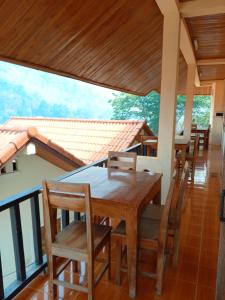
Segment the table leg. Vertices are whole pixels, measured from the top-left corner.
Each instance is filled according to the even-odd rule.
[[[186,146],[184,147],[182,147],[182,155],[181,153],[182,157],[182,168],[183,168],[185,164],[186,154]]]
[[[160,181],[160,186],[158,187],[160,187],[158,192],[156,194],[153,200],[153,203],[157,205],[161,205],[161,183]]]
[[[137,273],[138,245],[138,222],[137,211],[135,210],[129,210],[129,212],[126,219],[126,224],[127,244],[127,256],[128,272],[129,290],[129,294],[130,298],[135,298],[136,296],[137,282]]]

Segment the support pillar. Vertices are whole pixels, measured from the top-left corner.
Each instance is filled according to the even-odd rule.
[[[164,16],[163,39],[162,64],[161,85],[160,108],[159,133],[158,136],[158,158],[163,172],[162,187],[162,202],[165,202],[172,176],[174,163],[174,137],[175,133],[176,111],[176,92],[179,58],[180,27],[180,19],[179,12],[175,10],[170,12]]]
[[[191,136],[191,132],[192,116],[193,101],[194,95],[194,88],[196,69],[196,65],[192,64],[188,64],[187,74],[186,91],[186,100],[184,118],[184,138],[188,138],[188,140]]]

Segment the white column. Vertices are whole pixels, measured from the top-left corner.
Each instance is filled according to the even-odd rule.
[[[159,133],[158,135],[159,139],[158,146],[158,158],[163,172],[162,189],[162,202],[165,202],[166,197],[172,176],[174,161],[174,138],[175,130],[176,108],[176,90],[178,70],[179,56],[180,23],[180,18],[179,13],[175,11],[164,15],[163,41],[162,62],[161,87],[160,108]]]
[[[184,138],[190,138],[191,134],[192,113],[193,104],[194,90],[194,86],[196,70],[196,66],[193,64],[188,64],[187,67],[187,73],[186,92],[186,100],[184,118]]]
[[[211,143],[214,145],[220,145],[221,143],[222,131],[223,121],[223,117],[217,116],[216,117],[216,113],[220,113],[220,112],[224,113],[225,109],[225,81],[223,80],[219,80],[215,82],[213,94],[213,107],[212,118],[211,139]]]

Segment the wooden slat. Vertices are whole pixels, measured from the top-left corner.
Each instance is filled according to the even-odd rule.
[[[224,58],[225,48],[225,14],[218,14],[218,15],[195,17],[186,19],[188,24],[189,29],[192,40],[192,42],[197,41],[198,49],[195,49],[195,54],[197,59],[211,59],[219,59]],[[198,68],[200,76],[200,80],[219,80],[225,78],[225,69],[224,65],[216,65],[204,66],[199,66]]]

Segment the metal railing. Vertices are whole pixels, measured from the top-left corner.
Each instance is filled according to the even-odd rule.
[[[41,193],[41,184],[16,194],[0,201],[0,217],[2,212],[9,211],[11,226],[11,233],[13,244],[13,252],[14,252],[16,279],[5,288],[4,286],[1,253],[0,254],[0,300],[7,299],[11,299],[17,295],[25,286],[39,274],[44,271],[47,265],[46,258],[43,254],[42,247],[41,222],[40,217],[39,196]],[[24,240],[21,219],[20,204],[26,201],[30,201],[30,209],[32,224],[33,245],[34,257],[34,261],[28,271],[25,263],[24,244]],[[60,180],[77,173],[84,171],[84,170],[93,166],[103,167],[107,167],[107,157],[91,164],[81,167],[56,178],[56,180]],[[63,228],[69,224],[69,211],[61,210],[61,227]],[[137,154],[141,154],[142,148],[140,143],[124,150],[124,152],[136,152]],[[74,213],[74,218],[78,218],[80,217]]]

